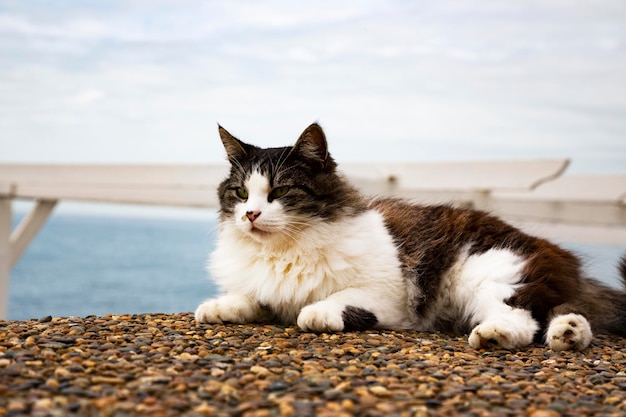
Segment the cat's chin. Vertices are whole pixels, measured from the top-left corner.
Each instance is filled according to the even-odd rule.
[[[269,231],[257,226],[253,226],[248,224],[238,224],[231,230],[241,237],[259,242],[266,242],[276,236],[278,234],[274,231]]]
[[[251,228],[247,233],[248,237],[253,240],[260,244],[269,246],[273,247],[277,250],[281,248],[291,247],[294,243],[293,238],[279,230],[275,230],[271,231],[265,230],[258,228]]]
[[[247,234],[256,240],[261,240],[263,241],[268,240],[276,236],[276,233],[264,230],[258,227],[251,227],[250,229],[246,231]]]

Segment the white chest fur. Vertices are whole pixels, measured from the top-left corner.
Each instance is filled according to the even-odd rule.
[[[334,222],[319,222],[311,225],[298,238],[279,245],[270,243],[265,244],[249,237],[228,222],[222,223],[217,247],[210,259],[209,268],[212,277],[224,293],[245,295],[272,308],[284,321],[293,322],[302,308],[307,305],[324,299],[334,293],[350,287],[371,287],[371,291],[380,292],[381,296],[388,295],[403,305],[405,296],[402,274],[393,241],[384,225],[382,217],[378,212],[371,210],[356,216]]]

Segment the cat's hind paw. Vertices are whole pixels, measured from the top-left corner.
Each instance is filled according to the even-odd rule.
[[[318,332],[333,332],[342,331],[344,328],[344,323],[342,315],[342,307],[333,302],[327,301],[321,301],[314,304],[304,307],[301,311],[297,319],[297,323],[300,328],[307,331]]]
[[[592,334],[591,327],[587,319],[583,316],[578,314],[570,313],[571,314],[560,315],[552,319],[546,333],[546,341],[549,347],[555,351],[570,350],[583,350],[589,345],[592,339]]]
[[[248,298],[234,295],[227,295],[214,299],[209,300],[199,305],[195,312],[195,320],[199,323],[234,323],[241,324],[250,322],[256,319],[258,307],[253,304]]]

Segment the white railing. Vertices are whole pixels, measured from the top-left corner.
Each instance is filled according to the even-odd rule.
[[[424,203],[449,203],[491,211],[510,220],[550,222],[565,225],[594,226],[594,241],[626,244],[626,175],[597,177],[562,176],[569,163],[567,159],[546,160],[436,163],[345,164],[340,168],[363,192],[370,195],[403,197]],[[8,299],[8,287],[10,271],[48,217],[58,201],[65,200],[198,207],[213,207],[217,205],[216,188],[227,172],[227,166],[222,164],[208,165],[61,165],[39,164],[0,164],[0,318],[5,317]],[[37,201],[30,214],[12,231],[12,199],[28,199]]]

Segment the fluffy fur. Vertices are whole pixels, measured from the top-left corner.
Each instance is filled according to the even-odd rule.
[[[329,154],[324,133],[316,123],[306,129],[293,147],[262,149],[242,142],[220,127],[219,132],[231,165],[230,175],[219,186],[220,224],[218,243],[209,264],[211,274],[223,295],[200,304],[195,313],[197,322],[220,323],[241,323],[271,321],[297,325],[305,330],[317,332],[355,330],[374,328],[444,331],[469,334],[469,344],[476,348],[520,348],[545,334],[545,343],[554,350],[585,349],[592,340],[592,331],[613,333],[626,336],[626,305],[624,293],[607,287],[582,275],[579,260],[571,253],[545,240],[530,236],[486,213],[447,206],[422,206],[395,199],[368,199],[355,190],[337,171],[335,162]],[[626,257],[621,263],[622,277],[626,282]]]

